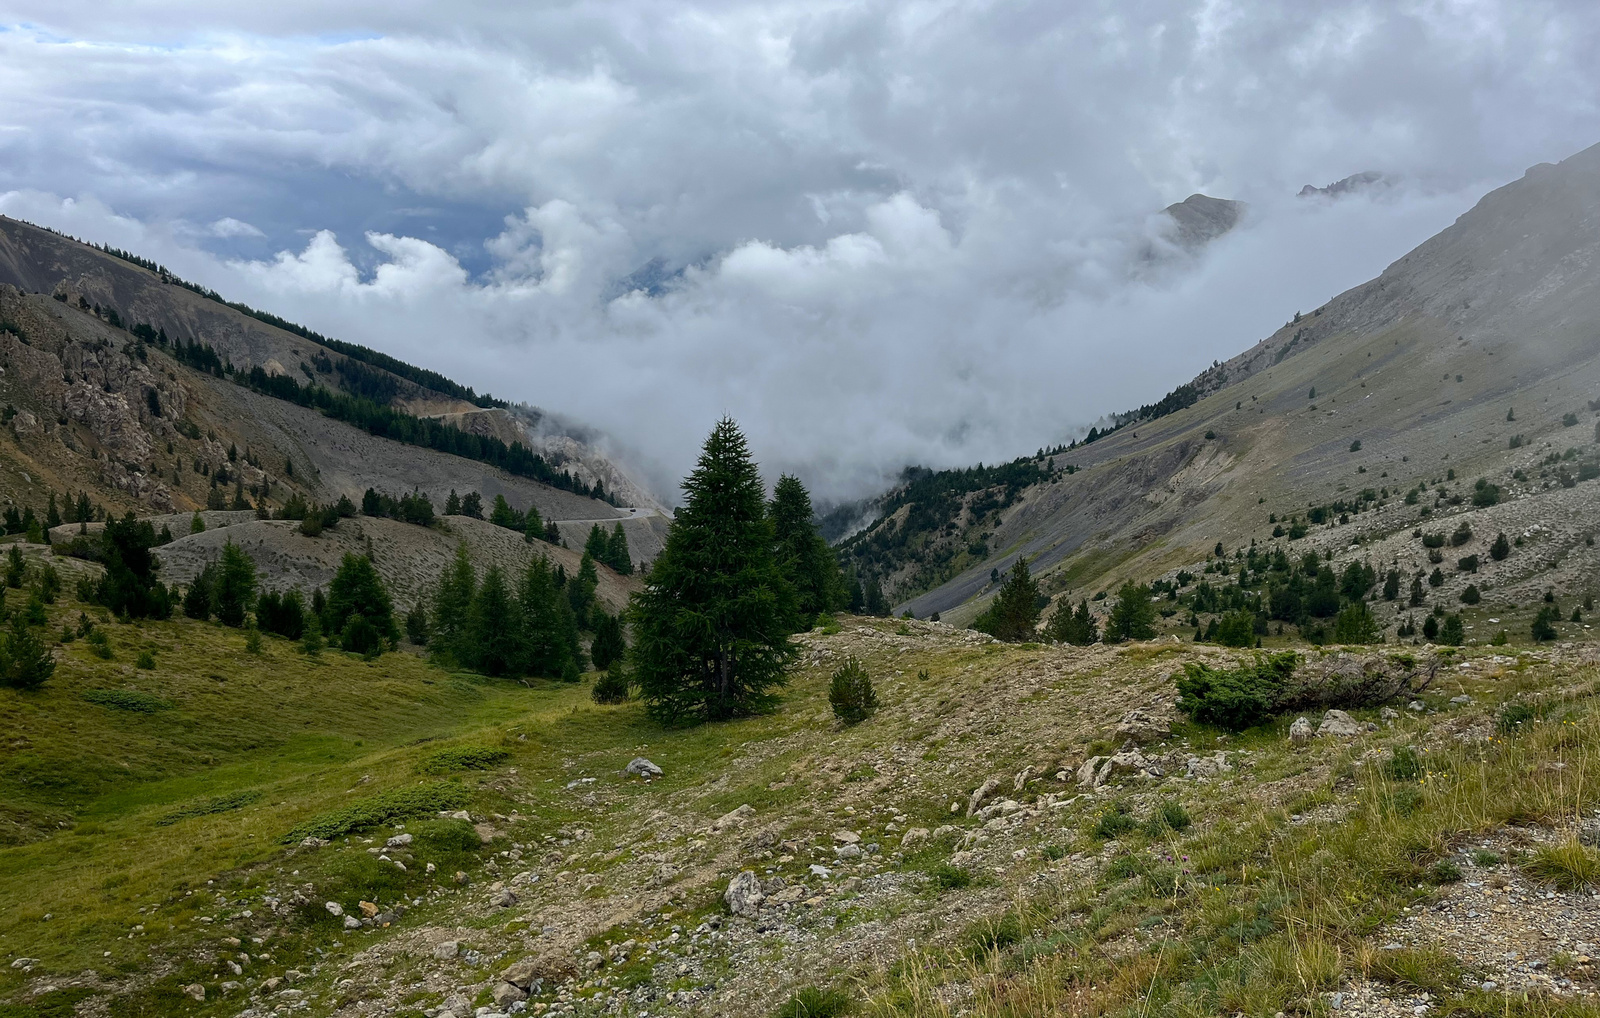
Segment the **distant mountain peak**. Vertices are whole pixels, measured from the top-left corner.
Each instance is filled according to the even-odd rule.
[[[1168,206],[1164,211],[1177,225],[1177,243],[1187,249],[1198,248],[1231,231],[1238,223],[1246,208],[1246,203],[1195,193],[1183,201]]]
[[[1368,190],[1393,186],[1394,179],[1379,171],[1370,170],[1351,175],[1322,187],[1317,187],[1308,183],[1298,193],[1298,197],[1321,197],[1335,198]]]

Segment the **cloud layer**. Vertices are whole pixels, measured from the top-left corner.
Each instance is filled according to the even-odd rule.
[[[717,415],[740,417],[769,471],[796,469],[826,495],[858,495],[911,461],[942,465],[1006,458],[1062,438],[1106,412],[1145,402],[1392,260],[1461,213],[1482,190],[1599,140],[1600,13],[1581,3],[983,3],[442,5],[282,3],[239,12],[185,1],[91,5],[13,1],[0,19],[0,210],[146,253],[231,296],[603,427],[630,447],[668,490]],[[1198,190],[1252,202],[1247,224],[1197,259],[1145,260],[1164,244],[1159,208]],[[1333,203],[1294,201],[1293,191],[1371,167],[1401,176],[1400,189]]]

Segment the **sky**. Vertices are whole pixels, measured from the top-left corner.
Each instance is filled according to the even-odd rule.
[[[908,463],[939,467],[1005,460],[1075,436],[1106,414],[1147,403],[1384,267],[1528,167],[1600,143],[1600,4],[1551,0],[971,2],[381,2],[233,4],[187,0],[0,0],[0,212],[133,250],[236,299],[600,429],[645,481],[670,500],[715,420],[727,413],[741,422],[768,479],[794,471],[825,501],[880,491]],[[1250,203],[1239,228],[1198,252],[1176,248],[1162,207],[1198,192]],[[1393,184],[1332,201],[1295,194],[1364,170],[1381,170]]]

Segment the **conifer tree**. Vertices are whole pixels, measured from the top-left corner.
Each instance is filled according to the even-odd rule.
[[[465,544],[458,544],[452,561],[441,577],[433,595],[431,647],[437,652],[446,654],[465,664],[463,643],[466,633],[468,615],[476,590],[476,578]]]
[[[594,603],[595,594],[598,584],[598,573],[593,559],[586,551],[581,559],[578,573],[568,581],[565,587],[572,612],[580,629],[590,629],[590,610]]]
[[[461,499],[461,514],[468,517],[479,519],[483,519],[481,495],[476,491],[470,491]]]
[[[502,494],[497,494],[492,504],[489,521],[495,525],[510,529],[519,529],[515,512]]]
[[[799,632],[809,629],[819,613],[830,611],[838,606],[841,593],[837,559],[816,530],[814,523],[814,509],[808,492],[798,478],[785,474],[777,482],[769,509],[775,532],[775,553],[785,577],[795,589],[797,616],[794,627]]]
[[[561,542],[559,527],[554,519],[547,521],[545,531],[544,540],[553,545],[559,545]]]
[[[1019,557],[1007,574],[1006,580],[987,610],[974,622],[973,626],[1005,642],[1021,642],[1033,639],[1039,616],[1038,598],[1039,590],[1036,582],[1032,579],[1025,559]]]
[[[525,572],[519,590],[518,603],[522,618],[522,627],[527,649],[527,668],[534,675],[551,678],[563,677],[569,674],[580,655],[577,625],[569,604],[557,584],[554,572],[543,557],[534,557]]]
[[[544,524],[538,509],[534,503],[530,502],[524,517],[524,536],[525,542],[530,544],[537,540],[544,539]]]
[[[253,560],[236,544],[230,540],[225,543],[211,592],[211,605],[220,622],[235,629],[244,626],[247,610],[256,602],[256,569]]]
[[[57,506],[56,496],[54,492],[50,492],[48,499],[46,513],[45,525],[47,529],[52,529],[60,525],[62,522],[61,516]]]
[[[635,595],[630,611],[635,637],[632,659],[642,698],[653,716],[670,724],[723,719],[769,710],[795,651],[788,641],[793,594],[773,555],[773,530],[766,513],[761,482],[745,440],[734,421],[723,418],[708,437],[696,467],[684,484],[685,502],[672,522],[666,545],[646,577],[645,589]]]
[[[491,676],[518,674],[522,671],[526,658],[526,647],[516,605],[507,588],[503,574],[497,565],[490,565],[473,599],[469,617],[468,627],[471,658],[465,662],[477,670]]]
[[[615,525],[608,542],[607,564],[621,575],[632,575],[635,569],[626,535],[620,520]]]
[[[620,619],[596,607],[593,612],[594,637],[590,649],[590,655],[595,669],[605,671],[609,669],[612,662],[621,658],[625,652],[624,636]]]
[[[383,638],[395,643],[399,639],[398,628],[393,617],[392,601],[369,556],[346,553],[330,585],[323,617],[323,629],[330,634],[342,634],[358,615]]]
[[[18,612],[12,616],[9,632],[0,637],[0,685],[24,691],[37,689],[53,674],[56,664],[50,650],[31,629],[24,613]]]
[[[1127,640],[1144,640],[1153,638],[1156,634],[1155,623],[1157,612],[1151,600],[1149,589],[1129,582],[1122,587],[1108,620],[1105,633],[1106,642],[1117,643]]]
[[[447,497],[443,511],[445,515],[460,515],[461,511],[461,501],[455,489],[451,489]]]
[[[1098,627],[1086,600],[1081,600],[1075,610],[1069,600],[1063,599],[1058,604],[1047,623],[1045,631],[1046,638],[1056,642],[1082,646],[1091,645],[1099,639]]]
[[[599,523],[593,524],[585,542],[584,552],[586,556],[597,562],[609,562],[609,544],[607,536]]]

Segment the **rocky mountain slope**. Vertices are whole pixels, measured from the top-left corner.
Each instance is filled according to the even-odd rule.
[[[480,491],[486,507],[498,494],[520,511],[534,505],[545,519],[569,522],[563,536],[581,541],[592,521],[622,522],[636,551],[652,556],[665,530],[661,507],[597,446],[598,438],[527,407],[502,407],[444,378],[360,348],[308,337],[225,304],[161,271],[0,216],[0,394],[6,425],[0,438],[0,500],[43,516],[51,494],[83,493],[113,513],[170,514],[206,507],[215,490],[275,509],[296,498],[328,504],[345,495],[358,503],[368,487],[393,495],[420,490],[440,511],[450,491]],[[396,421],[439,422],[464,435],[497,441],[501,450],[531,449],[534,472],[387,436]],[[308,404],[316,389],[344,402],[342,412],[391,413],[368,426]],[[589,497],[597,482],[610,501]],[[281,397],[286,385],[301,401]]]
[[[1272,541],[1277,520],[1374,492],[1364,503],[1386,505],[1385,533],[1408,533],[1421,523],[1419,507],[1394,508],[1408,491],[1482,477],[1500,487],[1507,499],[1532,500],[1521,515],[1536,520],[1548,503],[1553,514],[1593,512],[1596,486],[1586,481],[1568,493],[1550,456],[1582,459],[1594,442],[1600,388],[1600,152],[1597,146],[1555,165],[1534,166],[1523,178],[1489,194],[1445,231],[1397,261],[1377,278],[1297,315],[1277,332],[1091,442],[1049,450],[973,479],[952,481],[936,511],[897,499],[903,524],[890,514],[845,549],[861,569],[881,575],[901,611],[970,614],[992,586],[990,575],[1026,555],[1055,591],[1082,597],[1128,578],[1144,581],[1200,564],[1219,541],[1229,548]],[[1328,536],[1329,543],[1356,538],[1359,531]]]

